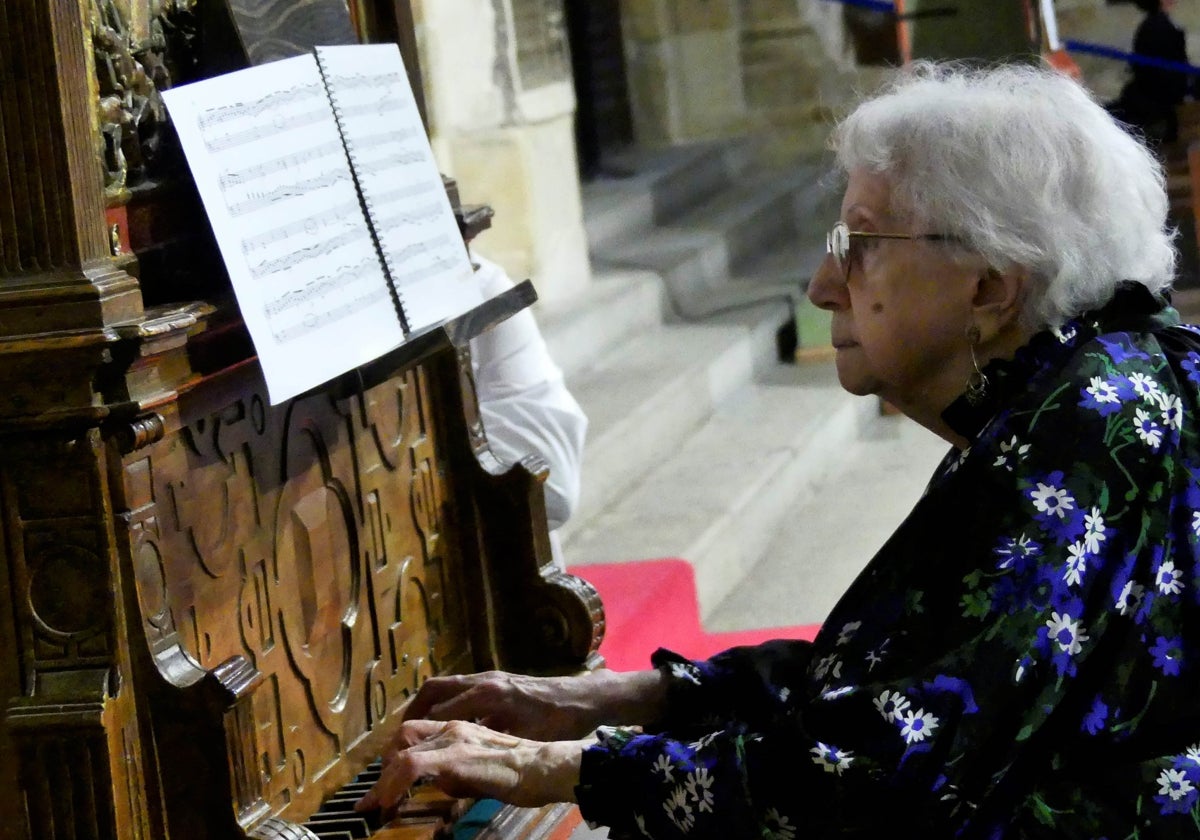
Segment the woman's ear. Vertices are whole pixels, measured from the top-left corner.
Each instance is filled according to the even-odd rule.
[[[972,305],[973,323],[979,327],[981,340],[986,343],[997,336],[1018,327],[1029,283],[1028,271],[1018,266],[1004,272],[988,267],[979,274],[976,281]]]

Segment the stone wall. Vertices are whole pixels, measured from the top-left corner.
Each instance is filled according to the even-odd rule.
[[[463,202],[490,204],[496,212],[493,227],[478,239],[473,249],[503,265],[516,280],[532,278],[543,302],[574,297],[590,280],[574,141],[573,118],[576,103],[565,50],[555,40],[563,37],[560,0],[417,0],[413,3],[432,145],[441,170],[458,180]],[[526,72],[534,77],[531,84],[522,78],[516,38],[544,15],[546,20],[533,45],[521,44]]]
[[[820,0],[746,0],[741,4],[740,45],[744,89],[748,110],[758,130],[768,139],[765,153],[771,161],[781,163],[798,156],[808,156],[823,150],[831,125],[864,93],[871,91],[888,73],[887,69],[858,67],[850,44],[846,40],[840,5]]]
[[[670,145],[698,139],[727,136],[746,130],[746,107],[742,87],[737,24],[739,0],[621,0],[622,26],[635,136],[642,145]]]

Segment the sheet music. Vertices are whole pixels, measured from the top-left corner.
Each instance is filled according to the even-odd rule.
[[[275,62],[165,91],[164,97],[212,225],[244,319],[256,347],[273,405],[375,358],[405,341],[393,298],[363,211],[337,124],[315,57],[308,55]]]
[[[317,47],[317,56],[334,104],[353,167],[411,331],[416,331],[467,311],[483,300],[428,142],[400,53],[396,44],[366,45]]]

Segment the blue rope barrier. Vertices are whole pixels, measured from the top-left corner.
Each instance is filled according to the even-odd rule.
[[[1192,75],[1200,75],[1200,67],[1186,63],[1157,58],[1124,51],[1108,46],[1072,40],[1063,40],[1064,47],[1070,52],[1091,54],[1135,64],[1145,65]]]
[[[827,2],[837,2],[846,5],[855,6],[885,12],[893,15],[896,13],[895,4],[884,0],[824,0]]]

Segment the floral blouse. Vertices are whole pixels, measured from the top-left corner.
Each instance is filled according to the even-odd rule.
[[[1035,337],[1012,361],[989,365],[990,388],[985,406],[956,401],[944,418],[972,444],[947,454],[915,508],[834,608],[814,642],[781,641],[730,650],[696,663],[659,649],[652,662],[670,673],[669,715],[647,731],[606,728],[584,754],[577,798],[587,820],[613,827],[613,836],[724,838],[890,837],[1173,838],[1200,834],[1200,329],[1179,324],[1177,313],[1140,286],[1126,285],[1105,308]]]

